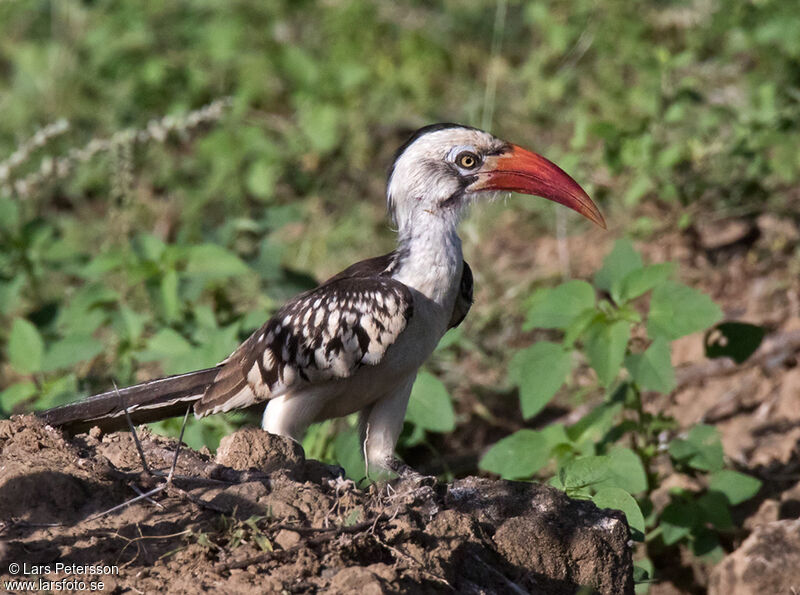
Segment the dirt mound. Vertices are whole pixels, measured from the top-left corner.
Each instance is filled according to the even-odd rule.
[[[221,445],[216,462],[209,454],[182,448],[172,483],[167,486],[164,474],[171,467],[177,443],[142,430],[140,436],[145,458],[155,475],[145,474],[134,442],[128,432],[101,436],[96,432],[68,438],[29,415],[0,423],[0,572],[3,580],[43,576],[50,580],[104,581],[103,590],[147,592],[168,589],[172,592],[222,591],[345,592],[574,593],[578,585],[589,585],[603,593],[633,593],[630,535],[622,513],[599,510],[589,502],[572,500],[557,490],[541,485],[468,478],[447,485],[408,480],[362,490],[339,476],[336,469],[304,458],[302,449],[291,441],[253,429],[236,432]],[[56,564],[109,565],[112,569],[71,569],[56,571]],[[137,493],[151,495],[110,512],[111,508],[137,497]]]

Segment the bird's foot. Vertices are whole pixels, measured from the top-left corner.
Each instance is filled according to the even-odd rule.
[[[387,464],[387,468],[398,476],[401,483],[410,483],[416,487],[421,487],[425,486],[432,487],[437,483],[436,477],[424,475],[420,473],[402,461],[396,458],[392,458]]]

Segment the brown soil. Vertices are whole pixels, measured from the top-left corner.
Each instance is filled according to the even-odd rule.
[[[547,486],[470,478],[439,486],[432,478],[409,479],[361,490],[339,476],[336,469],[304,458],[302,449],[292,441],[249,428],[226,437],[214,462],[209,454],[182,448],[171,484],[164,477],[174,459],[177,442],[141,431],[141,443],[148,466],[161,472],[146,474],[130,433],[84,434],[70,439],[32,416],[18,416],[0,423],[0,569],[3,581],[14,577],[8,571],[13,563],[44,566],[36,572],[56,581],[66,578],[104,582],[103,592],[262,592],[382,593],[387,592],[532,593],[574,593],[579,585],[590,585],[602,593],[633,593],[630,534],[620,512],[599,510],[590,502],[569,500],[564,494]],[[120,574],[100,576],[85,571],[69,576],[55,571],[55,563],[115,565]],[[154,492],[151,498],[130,502],[137,492]]]

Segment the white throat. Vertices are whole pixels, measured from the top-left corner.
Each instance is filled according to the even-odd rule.
[[[463,264],[463,258],[461,241],[457,234],[458,216],[455,212],[450,216],[435,215],[423,210],[412,216],[413,220],[401,225],[398,252],[400,258],[392,277],[423,294],[428,298],[449,311],[452,307],[456,292],[459,286]]]

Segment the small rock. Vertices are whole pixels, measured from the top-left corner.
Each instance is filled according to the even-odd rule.
[[[283,529],[278,532],[274,538],[274,542],[280,546],[283,550],[287,550],[297,545],[301,541],[301,536],[297,532]]]
[[[217,451],[216,462],[235,469],[243,471],[253,468],[267,473],[271,473],[279,470],[287,470],[289,475],[294,479],[301,479],[305,458],[302,446],[290,438],[271,434],[257,428],[245,428],[223,438]]]
[[[770,593],[794,593],[800,585],[800,520],[780,520],[757,527],[739,548],[725,558],[714,570],[711,576],[709,588],[709,595],[725,595],[733,593],[740,595],[762,595]]]
[[[341,570],[332,578],[330,585],[326,592],[333,594],[345,594],[358,593],[361,595],[382,595],[387,591],[384,587],[383,582],[378,576],[366,568],[358,567],[349,567]]]

